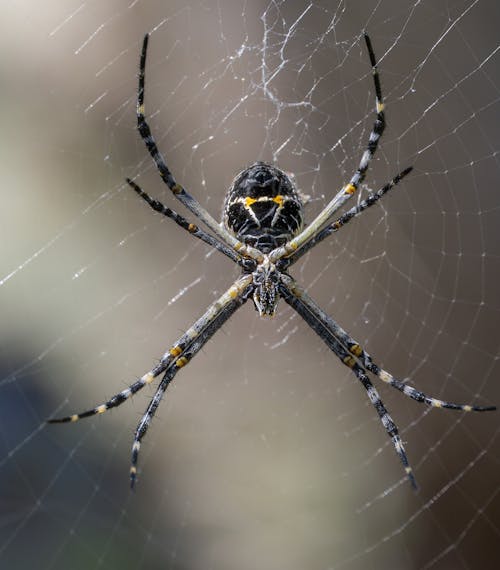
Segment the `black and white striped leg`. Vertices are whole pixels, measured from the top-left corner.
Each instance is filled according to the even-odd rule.
[[[386,125],[380,80],[377,67],[377,62],[369,36],[365,33],[364,36],[371,63],[376,96],[376,117],[374,125],[369,137],[368,145],[362,157],[357,170],[351,179],[349,185],[357,189],[365,177],[369,164],[375,153],[378,145],[378,142],[384,131]]]
[[[395,186],[407,175],[412,171],[413,167],[408,167],[397,175],[389,182],[376,192],[371,193],[357,205],[348,210],[328,226],[322,230],[312,239],[301,248],[287,258],[283,258],[286,263],[286,268],[297,262],[302,256],[333,233],[335,233],[355,217],[359,216],[360,214],[374,204]]]
[[[47,420],[48,424],[74,422],[84,418],[103,413],[112,408],[119,406],[145,386],[153,381],[157,375],[154,368],[138,380],[124,390],[123,390],[105,402],[98,405],[86,411],[59,418],[55,418]]]
[[[197,202],[189,195],[181,185],[177,183],[173,175],[167,165],[157,146],[145,117],[145,107],[144,103],[145,87],[145,70],[149,37],[147,33],[144,38],[140,61],[138,94],[137,103],[137,124],[139,132],[145,144],[159,171],[162,178],[173,193],[182,203],[196,215],[200,217],[197,206]]]
[[[275,263],[283,257],[289,256],[301,248],[314,237],[323,225],[329,223],[332,216],[337,211],[350,199],[364,179],[370,162],[376,152],[379,140],[383,133],[386,126],[380,80],[377,68],[377,63],[369,37],[365,34],[364,36],[372,68],[376,99],[376,118],[368,140],[367,146],[362,156],[358,167],[351,179],[332,199],[327,205],[306,228],[286,244],[274,250],[270,256],[270,260]]]
[[[309,309],[311,313],[326,324],[331,332],[347,351],[355,357],[365,369],[371,372],[383,381],[407,396],[419,402],[422,402],[432,407],[458,410],[467,412],[474,411],[478,412],[495,410],[496,406],[477,406],[469,404],[459,404],[445,401],[429,396],[422,392],[396,379],[388,372],[381,368],[375,363],[370,355],[361,347],[359,343],[348,334],[343,328],[339,326],[335,320],[319,307],[319,305],[289,277],[284,277],[287,285],[302,301]]]
[[[410,465],[401,439],[399,435],[397,426],[387,411],[377,391],[368,377],[360,365],[356,363],[351,366],[352,361],[347,356],[343,363],[350,367],[353,372],[363,385],[372,404],[376,410],[383,426],[390,437],[410,482],[413,488],[417,491],[418,487],[412,469]]]
[[[360,360],[367,362],[366,368],[382,380],[405,395],[415,400],[426,404],[432,407],[450,409],[468,412],[474,411],[475,412],[494,411],[498,408],[495,406],[480,406],[469,404],[460,404],[444,401],[427,395],[411,386],[400,381],[395,378],[388,372],[381,368],[372,361],[370,356],[361,348]]]
[[[219,240],[204,231],[196,225],[190,222],[182,216],[170,208],[166,206],[159,201],[151,197],[139,186],[127,177],[126,181],[137,194],[147,202],[152,209],[175,221],[181,227],[186,230],[192,235],[203,241],[212,247],[216,249],[237,263],[241,262],[242,258],[236,253],[234,249],[228,247]]]
[[[227,246],[234,249],[244,255],[258,260],[262,259],[262,253],[255,249],[240,242],[210,215],[193,196],[186,191],[175,179],[158,148],[145,117],[144,97],[145,93],[145,69],[149,36],[147,33],[144,38],[140,61],[137,107],[137,122],[138,130],[150,154],[154,161],[162,179],[178,200],[210,229]]]
[[[223,325],[227,317],[222,319],[220,326],[218,318],[229,307],[234,307],[230,314],[246,301],[248,294],[247,290],[252,281],[252,275],[245,275],[234,283],[218,300],[213,303],[196,323],[186,331],[162,357],[157,365],[130,386],[106,401],[86,411],[59,418],[49,419],[47,423],[60,423],[75,422],[84,418],[103,413],[112,408],[119,406],[145,386],[151,383],[171,365],[181,366],[184,361],[184,351],[190,348],[195,341],[208,327],[211,331],[215,325],[212,335],[218,327]]]
[[[297,289],[292,289],[283,280],[279,290],[285,300],[305,321],[318,335],[339,359],[345,365],[350,368],[364,387],[371,402],[378,414],[382,424],[393,443],[396,452],[404,468],[406,474],[413,488],[417,489],[416,481],[396,425],[389,414],[376,390],[362,367],[356,360],[353,355],[349,353],[332,332],[326,322],[307,305],[297,293]]]
[[[243,288],[237,296],[235,296],[228,302],[224,306],[220,306],[215,314],[210,320],[206,320],[205,326],[201,330],[182,351],[182,355],[173,362],[170,363],[153,398],[147,408],[136,430],[132,450],[132,455],[130,473],[130,477],[131,487],[133,488],[137,479],[137,465],[139,452],[142,440],[148,429],[165,392],[178,371],[190,361],[213,335],[216,331],[220,329],[236,310],[244,304],[253,290],[252,285]]]

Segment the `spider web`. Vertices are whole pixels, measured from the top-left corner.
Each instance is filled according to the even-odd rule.
[[[0,566],[7,568],[237,569],[494,568],[499,566],[498,415],[431,410],[382,385],[380,394],[398,425],[422,490],[414,495],[379,420],[355,378],[283,302],[274,321],[260,319],[250,304],[242,308],[175,380],[144,441],[138,490],[130,494],[127,479],[132,433],[153,392],[141,393],[119,409],[69,426],[45,426],[45,418],[90,408],[124,388],[144,372],[239,274],[233,264],[152,212],[123,184],[126,176],[136,177],[142,188],[182,212],[162,184],[135,129],[136,74],[142,34],[152,30],[146,82],[147,113],[158,142],[177,178],[216,216],[234,174],[256,160],[272,161],[293,175],[301,191],[310,196],[306,212],[310,221],[355,170],[374,120],[374,92],[362,31],[369,31],[378,59],[389,124],[360,195],[378,188],[409,164],[416,169],[392,194],[308,254],[291,272],[319,303],[388,370],[430,394],[449,401],[499,404],[499,224],[498,169],[499,77],[498,8],[488,1],[270,2],[157,2],[153,0],[77,2],[7,3],[2,16],[3,177],[1,302],[2,368],[0,384],[1,482]]]

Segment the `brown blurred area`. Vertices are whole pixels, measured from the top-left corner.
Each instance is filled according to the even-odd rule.
[[[312,252],[292,272],[316,300],[365,347],[383,367],[428,393],[446,400],[487,405],[499,404],[499,241],[498,158],[499,140],[498,9],[493,2],[356,2],[175,2],[113,0],[108,2],[10,2],[3,5],[0,59],[2,111],[2,185],[0,278],[2,361],[0,388],[0,568],[238,569],[495,568],[499,566],[498,414],[466,414],[427,409],[382,385],[380,394],[399,426],[422,491],[414,495],[364,391],[307,326],[282,303],[274,320],[262,320],[248,303],[177,377],[154,421],[141,449],[139,485],[132,495],[127,481],[132,433],[154,391],[142,392],[118,410],[69,426],[44,426],[44,418],[87,409],[116,393],[143,374],[237,276],[237,268],[165,219],[158,218],[125,187],[124,178],[133,177],[151,194],[185,214],[163,186],[135,129],[136,77],[142,34],[152,30],[146,80],[146,107],[155,136],[175,175],[214,216],[219,216],[226,190],[237,171],[257,160],[267,160],[294,174],[300,190],[312,197],[306,211],[310,221],[357,166],[373,121],[373,86],[361,32],[369,31],[377,55],[387,107],[388,127],[366,182],[374,190],[411,163],[416,170],[386,199]]]

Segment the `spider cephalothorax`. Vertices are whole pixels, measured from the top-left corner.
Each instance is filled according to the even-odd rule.
[[[263,162],[257,162],[238,174],[235,178],[226,196],[223,214],[223,220],[225,227],[241,241],[266,253],[286,243],[302,229],[303,223],[303,207],[297,192],[290,178],[282,170]]]
[[[266,255],[264,261],[258,264],[256,268],[252,273],[253,283],[254,287],[253,298],[254,304],[261,317],[273,317],[279,300],[279,293],[280,273],[276,268],[275,264],[271,263]]]
[[[176,181],[159,151],[145,117],[144,98],[146,56],[149,36],[145,35],[140,62],[137,108],[138,129],[163,181],[179,201],[213,233],[208,232],[151,197],[134,182],[128,179],[129,186],[154,209],[172,220],[191,234],[217,250],[240,266],[242,274],[164,354],[158,363],[138,380],[106,402],[84,412],[50,420],[51,423],[74,422],[82,418],[102,413],[121,404],[159,376],[163,375],[155,394],[137,427],[132,448],[131,485],[136,481],[138,456],[141,442],[168,386],[179,370],[189,362],[213,335],[251,296],[260,316],[273,316],[280,297],[299,314],[343,364],[349,367],[366,392],[395,448],[412,486],[417,485],[396,425],[387,411],[369,377],[367,371],[410,398],[434,407],[470,411],[490,411],[496,407],[454,404],[431,397],[398,380],[377,365],[369,354],[304,291],[286,271],[291,266],[308,251],[377,202],[411,171],[411,167],[402,171],[379,190],[372,193],[334,220],[334,215],[355,193],[363,181],[385,126],[384,107],[374,52],[367,34],[365,39],[371,63],[375,90],[376,118],[364,153],[350,181],[339,190],[321,212],[303,229],[303,213],[302,204],[290,178],[278,168],[259,161],[237,175],[226,197],[222,226]]]

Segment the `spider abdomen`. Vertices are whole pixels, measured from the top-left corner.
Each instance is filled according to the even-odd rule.
[[[227,194],[224,206],[223,219],[225,227],[230,231],[240,240],[266,253],[284,244],[301,230],[303,223],[303,207],[297,192],[290,178],[282,171],[277,168],[262,162],[257,162],[237,175]]]

